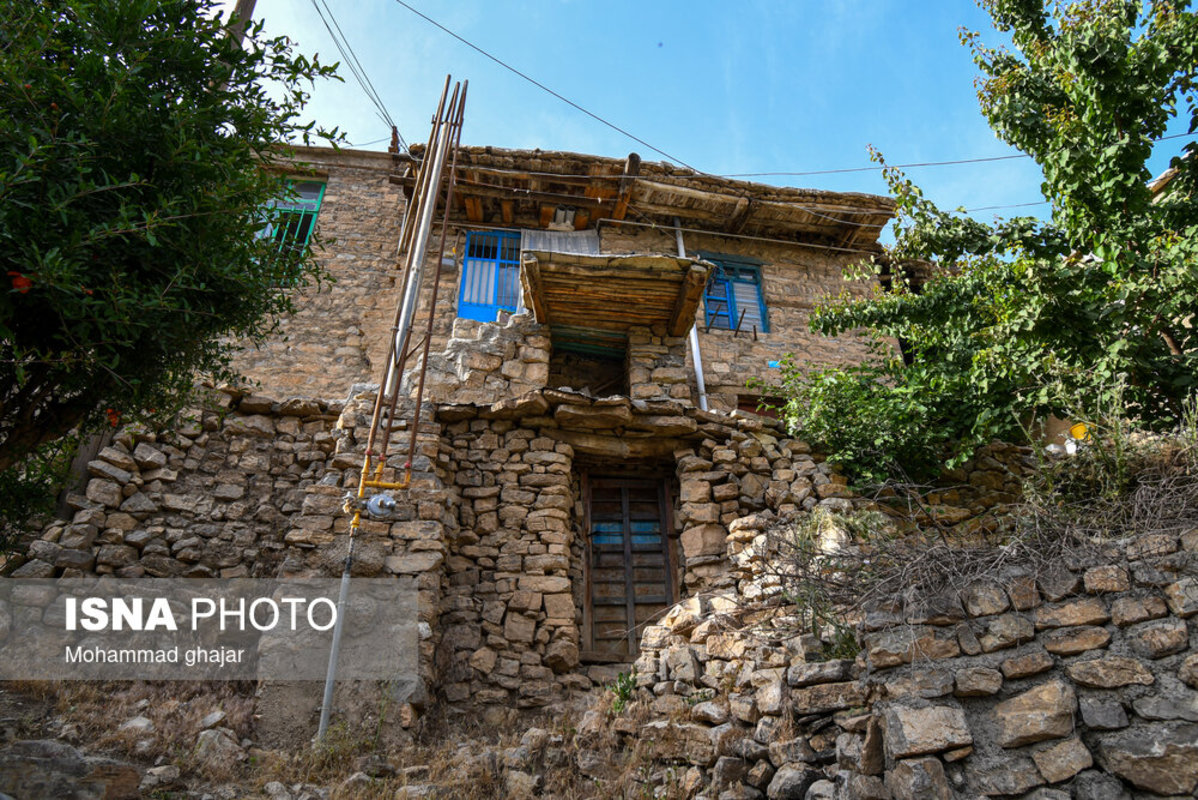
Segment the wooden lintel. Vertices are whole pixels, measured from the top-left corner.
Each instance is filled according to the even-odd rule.
[[[641,160],[638,154],[630,153],[625,163],[624,171],[618,185],[618,195],[616,203],[611,215],[615,220],[622,220],[626,215],[633,186],[640,167]]]
[[[756,202],[750,197],[743,196],[738,199],[736,208],[733,213],[729,222],[729,233],[738,234],[742,232],[746,224],[756,208]]]
[[[686,273],[680,286],[670,317],[667,328],[668,336],[684,336],[693,324],[697,307],[707,280],[708,270],[695,263]]]
[[[540,270],[540,264],[536,259],[531,257],[523,260],[521,274],[525,292],[524,302],[526,306],[533,310],[536,321],[541,324],[548,324],[549,320],[544,298],[544,288]]]
[[[542,204],[540,207],[539,218],[539,226],[546,229],[554,220],[556,205],[546,204]]]
[[[510,200],[500,200],[501,216],[503,223],[509,225],[513,223],[514,217],[514,201]]]
[[[590,212],[585,209],[578,209],[575,215],[574,226],[575,230],[585,230],[588,226],[590,222]]]

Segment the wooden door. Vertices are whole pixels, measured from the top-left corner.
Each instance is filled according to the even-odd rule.
[[[663,481],[650,479],[591,477],[587,483],[587,602],[584,611],[584,655],[591,660],[628,660],[636,655],[640,631],[674,601],[675,595],[670,564],[665,487]]]

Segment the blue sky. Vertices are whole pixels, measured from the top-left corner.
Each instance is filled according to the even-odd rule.
[[[1005,42],[973,0],[790,0],[722,2],[711,0],[539,0],[405,0],[409,5],[578,104],[693,167],[716,174],[814,171],[871,167],[866,148],[872,144],[893,164],[995,157],[1016,153],[994,136],[979,113],[973,83],[977,71],[957,34],[961,26],[980,31],[988,45]],[[464,144],[574,151],[617,157],[635,151],[648,161],[668,159],[583,114],[480,55],[393,0],[324,0],[406,140],[423,142],[446,74],[470,81],[463,140]],[[930,199],[945,208],[1003,206],[1039,202],[1040,172],[1029,158],[949,166],[911,168],[908,172]],[[320,124],[341,126],[351,143],[371,142],[390,133],[348,71],[345,83],[318,85],[308,111]],[[305,53],[342,60],[310,0],[258,0],[255,17],[264,19],[268,33],[289,35]],[[886,193],[878,170],[843,174],[752,177],[763,182],[831,190]],[[1048,206],[983,210],[974,216],[1044,214]],[[1180,143],[1174,140],[1152,167],[1159,172]]]

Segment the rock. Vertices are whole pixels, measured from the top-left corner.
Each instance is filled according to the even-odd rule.
[[[556,673],[560,674],[568,672],[576,667],[579,663],[580,652],[577,645],[567,639],[560,639],[553,642],[547,647],[543,662]]]
[[[709,701],[704,701],[693,706],[691,710],[690,715],[693,720],[715,726],[720,725],[728,721],[729,714],[726,704]]]
[[[767,788],[766,795],[769,800],[804,800],[807,790],[821,776],[817,770],[798,767],[788,765],[778,769]]]
[[[987,621],[984,631],[978,638],[983,652],[990,652],[1011,647],[1024,642],[1030,641],[1034,638],[1035,630],[1031,620],[1020,614],[1003,614]]]
[[[1194,654],[1187,657],[1178,670],[1178,677],[1185,683],[1194,688],[1198,688],[1198,654]]]
[[[1166,615],[1168,610],[1164,600],[1156,596],[1146,597],[1121,597],[1114,600],[1111,605],[1112,622],[1116,625],[1122,627],[1139,622],[1160,618]]]
[[[1077,705],[1075,693],[1071,686],[1058,679],[1041,685],[1000,703],[993,709],[998,726],[998,740],[1001,747],[1012,748],[1051,738],[1062,738],[1072,733],[1074,715]]]
[[[1126,570],[1122,567],[1114,565],[1106,565],[1087,569],[1083,575],[1083,584],[1086,591],[1090,593],[1110,593],[1127,591],[1130,587],[1130,578]]]
[[[976,793],[989,796],[998,795],[1020,795],[1043,784],[1044,780],[1031,760],[1024,757],[1013,757],[997,763],[971,760],[966,763],[966,784]]]
[[[1157,723],[1128,729],[1118,733],[1102,735],[1099,739],[1100,760],[1107,771],[1113,773],[1141,789],[1163,795],[1192,795],[1198,786],[1198,724],[1182,723]]]
[[[942,763],[937,758],[923,758],[900,761],[885,776],[885,785],[893,795],[894,800],[949,800],[951,794]]]
[[[1037,609],[1034,616],[1036,629],[1090,625],[1103,625],[1111,619],[1104,602],[1097,598],[1084,598],[1057,605],[1043,606]]]
[[[174,765],[164,765],[147,769],[140,783],[139,789],[142,793],[157,790],[167,790],[175,787],[181,776],[181,771],[179,767]]]
[[[1186,577],[1165,587],[1166,601],[1173,613],[1179,617],[1186,618],[1198,614],[1198,579],[1191,577]]]
[[[1110,643],[1111,637],[1109,632],[1105,628],[1094,626],[1079,626],[1079,627],[1056,629],[1045,632],[1039,639],[1047,651],[1056,655],[1071,656],[1106,647]]]
[[[75,748],[61,742],[46,740],[26,740],[13,742],[0,750],[0,790],[22,800],[58,800],[62,798],[77,798],[81,800],[135,800],[139,797],[140,774],[133,765],[112,759],[86,756]]]
[[[843,683],[823,684],[792,690],[792,700],[795,713],[801,715],[832,712],[864,704],[868,694],[865,687],[855,682],[841,682]]]
[[[1015,680],[1044,672],[1052,668],[1054,664],[1052,656],[1043,650],[1036,650],[1022,655],[1013,657],[1002,662],[1001,669],[1004,676],[1008,679]]]
[[[210,713],[203,718],[200,723],[200,727],[203,729],[213,728],[225,720],[227,716],[223,710],[218,709]]]
[[[1117,730],[1127,727],[1129,722],[1125,709],[1117,699],[1092,696],[1083,696],[1078,699],[1083,722],[1089,728],[1096,730]]]
[[[1164,619],[1135,625],[1126,630],[1127,636],[1134,651],[1138,654],[1151,659],[1157,659],[1186,650],[1189,645],[1189,633],[1186,623],[1179,619]]]
[[[196,761],[211,768],[227,768],[228,763],[242,761],[245,757],[245,753],[240,746],[234,732],[226,728],[214,728],[203,731],[199,734],[193,756]]]
[[[831,780],[818,780],[810,786],[804,796],[804,800],[833,800],[836,796],[836,785]]]
[[[971,617],[979,617],[999,614],[1007,610],[1010,606],[1010,601],[1007,595],[1000,586],[990,581],[978,581],[967,587],[961,594],[961,599],[967,613]]]
[[[504,796],[516,800],[525,800],[536,795],[540,780],[537,776],[518,770],[508,770],[504,776]]]
[[[890,705],[883,713],[883,741],[888,759],[897,759],[936,753],[973,744],[973,738],[963,712],[958,706],[919,704],[914,700],[911,705]]]
[[[145,734],[154,733],[155,727],[151,720],[144,716],[137,716],[126,721],[119,726],[118,730],[125,731],[130,731],[140,734]]]
[[[1001,688],[1003,684],[1003,676],[999,671],[986,667],[968,667],[960,670],[956,673],[954,694],[963,697],[986,696],[996,694]]]
[[[1075,797],[1079,800],[1131,800],[1131,795],[1125,790],[1124,785],[1119,779],[1095,770],[1088,770],[1078,774],[1071,786]]]
[[[1092,766],[1093,760],[1089,751],[1079,738],[1074,737],[1032,754],[1032,758],[1041,775],[1050,783],[1056,783],[1070,779],[1079,772]]]
[[[1108,656],[1098,659],[1072,663],[1066,666],[1065,673],[1072,680],[1080,685],[1093,688],[1111,689],[1134,684],[1151,685],[1155,680],[1152,674],[1137,660],[1121,656]]]
[[[853,663],[847,660],[830,660],[830,661],[794,664],[787,671],[787,683],[793,687],[803,687],[820,684],[851,680]]]

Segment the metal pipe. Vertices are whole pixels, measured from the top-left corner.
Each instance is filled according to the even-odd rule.
[[[443,260],[450,215],[453,203],[455,181],[454,172],[456,168],[468,82],[462,84],[460,103],[451,103],[450,110],[451,115],[456,108],[456,115],[450,120],[450,132],[452,152],[450,169],[447,181],[443,218],[436,255],[436,267],[429,308],[428,325],[423,346],[422,362],[413,416],[407,459],[405,470],[409,477],[415,456],[427,368],[434,328],[436,306],[443,269]],[[455,101],[458,93],[455,88]]]
[[[409,252],[409,261],[412,266],[411,276],[407,285],[400,318],[400,329],[396,334],[396,346],[402,353],[405,346],[418,298],[423,270],[423,262],[427,245],[427,237],[437,205],[434,194],[430,201],[423,205],[412,248]],[[448,143],[448,131],[445,126],[439,126],[431,176],[438,176],[442,174]],[[399,372],[393,365],[383,387],[387,394],[391,394],[398,390]]]
[[[689,334],[689,341],[699,397],[699,406],[701,410],[708,411],[708,398],[706,390],[697,325],[692,324]],[[679,257],[686,258],[686,253],[680,219],[674,216],[674,221],[677,252]]]
[[[444,171],[445,157],[452,141],[455,147],[460,135],[462,113],[456,102],[462,85],[455,85],[448,116],[446,103],[451,78],[447,77],[435,118],[429,145],[434,155],[427,175],[421,174],[413,201],[418,210],[409,205],[407,211],[420,214],[416,229],[401,232],[400,249],[404,249],[406,235],[413,239],[411,247],[407,249],[401,304],[397,312],[384,378],[377,390],[369,435],[352,516],[338,597],[337,611],[315,743],[323,742],[330,721],[337,667],[357,535],[361,523],[362,503],[367,487],[384,488],[405,488],[410,484],[411,449],[404,481],[397,483],[381,481],[386,459],[386,451],[395,417],[395,408],[415,310],[419,297],[427,241]],[[381,427],[384,431],[379,453],[374,452],[376,436]],[[379,458],[376,473],[371,481],[371,461],[376,454]],[[390,396],[387,424],[382,424],[382,414]],[[431,320],[435,310],[435,305],[429,312]],[[413,447],[415,440],[415,425],[413,425]],[[443,228],[441,246],[445,246]],[[455,138],[454,125],[459,132]]]

